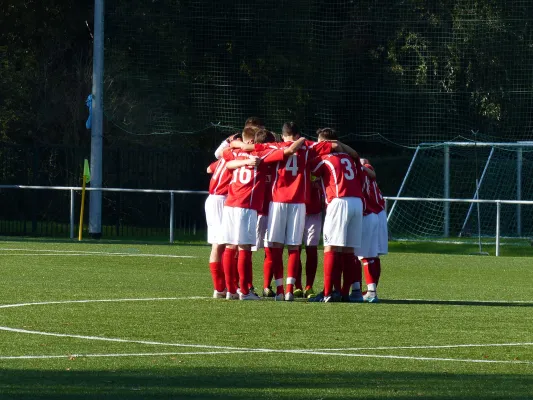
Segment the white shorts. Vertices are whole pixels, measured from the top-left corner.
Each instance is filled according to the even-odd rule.
[[[324,224],[324,246],[337,246],[357,248],[361,246],[361,239],[363,222],[363,207],[362,200],[357,197],[346,197],[342,198],[334,198],[326,209],[326,214]]]
[[[303,243],[307,246],[318,246],[321,232],[322,228],[322,214],[321,212],[317,214],[310,214],[305,216],[305,222],[303,238]]]
[[[207,228],[208,243],[213,244],[222,244],[222,222],[224,203],[227,196],[223,195],[209,195],[206,200],[205,205],[205,212],[206,216]]]
[[[268,225],[268,215],[259,215],[259,213],[257,217],[256,234],[256,242],[254,246],[253,245],[251,251],[256,251],[265,247],[268,247],[267,242],[265,242],[265,237]]]
[[[287,245],[301,245],[305,223],[305,215],[306,209],[304,203],[287,203],[271,202],[269,209],[268,227],[266,237],[267,241],[281,243]]]
[[[256,241],[257,217],[257,211],[251,209],[225,206],[223,211],[222,232],[222,243],[234,245],[255,245]]]
[[[387,214],[385,210],[384,210],[378,214],[378,230],[377,234],[378,238],[378,255],[383,255],[388,254],[388,235],[387,218]]]
[[[355,254],[360,258],[372,258],[378,256],[378,215],[372,213],[363,217],[363,232],[361,244],[360,248],[355,250]]]

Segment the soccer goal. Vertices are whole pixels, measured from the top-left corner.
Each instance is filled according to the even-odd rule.
[[[509,200],[533,200],[533,142],[495,143],[465,142],[446,142],[442,143],[422,143],[416,149],[407,172],[396,197],[407,197],[453,199]],[[391,235],[396,238],[464,237],[481,235],[494,237],[496,229],[497,204],[433,201],[429,202],[421,201],[413,202],[395,200],[389,204],[388,224]],[[533,235],[533,206],[518,204],[500,204],[500,231],[502,236],[521,237]]]

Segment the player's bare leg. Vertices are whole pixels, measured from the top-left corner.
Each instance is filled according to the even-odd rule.
[[[212,244],[211,254],[210,255],[209,262],[210,270],[213,282],[214,290],[213,298],[226,298],[225,278],[222,263],[222,254],[224,253],[225,245],[223,244]]]

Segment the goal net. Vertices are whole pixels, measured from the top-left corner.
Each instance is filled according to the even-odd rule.
[[[533,142],[503,143],[449,142],[422,144],[418,146],[403,181],[397,197],[499,200],[533,200]],[[455,202],[425,201],[389,201],[388,216],[389,229],[393,237],[400,238],[463,237],[482,235],[494,237],[496,230],[496,204]],[[500,231],[502,236],[520,237],[533,235],[533,209],[532,205],[501,204],[500,217]]]

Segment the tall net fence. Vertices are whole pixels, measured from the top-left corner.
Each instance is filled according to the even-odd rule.
[[[426,141],[444,141],[469,134],[473,130],[483,132],[485,139],[524,140],[533,138],[531,116],[533,104],[533,2],[526,0],[461,0],[426,2],[415,0],[381,2],[370,0],[305,1],[301,0],[184,0],[114,0],[106,2],[105,109],[108,120],[122,130],[134,135],[189,134],[198,133],[215,126],[233,130],[252,114],[263,117],[271,129],[278,130],[286,120],[298,121],[309,134],[320,126],[332,126],[355,138],[388,140],[398,144],[410,146]]]
[[[499,200],[533,200],[533,143],[522,146],[479,144],[475,143],[451,144],[421,145],[414,157],[409,172],[406,176],[400,193],[401,197],[470,199]],[[448,236],[463,237],[476,236],[480,233],[485,236],[495,236],[496,230],[497,204],[488,204],[398,201],[389,205],[389,228],[393,237],[425,238]],[[503,236],[517,237],[533,235],[533,205],[501,204],[500,229]]]

